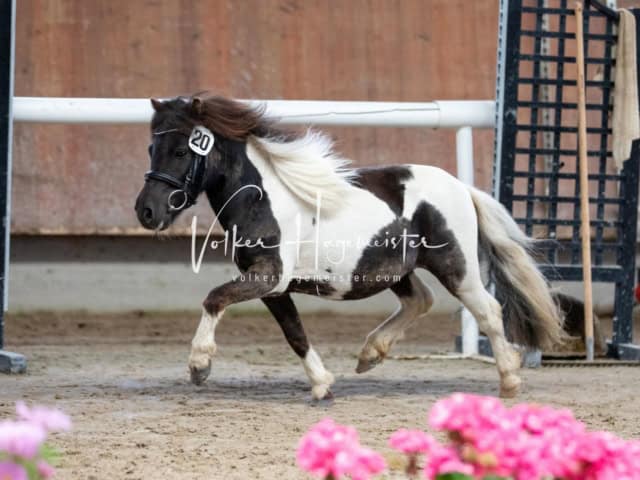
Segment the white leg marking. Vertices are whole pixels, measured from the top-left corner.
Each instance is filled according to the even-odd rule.
[[[500,396],[508,398],[515,397],[519,392],[522,381],[518,374],[520,363],[520,356],[512,346],[506,340],[503,326],[501,306],[484,288],[479,279],[470,290],[462,290],[458,295],[463,303],[471,312],[477,320],[481,330],[489,337],[500,377]]]
[[[303,366],[308,377],[312,385],[312,395],[314,399],[322,399],[329,393],[330,387],[334,382],[334,376],[327,370],[325,368],[320,357],[311,346],[310,347],[304,359],[302,359]]]
[[[193,370],[201,370],[209,367],[211,359],[216,352],[215,335],[215,329],[219,319],[222,315],[223,311],[217,315],[213,316],[203,309],[202,317],[192,342],[192,346],[189,361],[189,367]]]

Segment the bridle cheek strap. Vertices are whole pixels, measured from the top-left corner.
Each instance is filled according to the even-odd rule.
[[[179,211],[188,208],[196,203],[198,195],[202,190],[206,172],[207,157],[194,153],[194,157],[184,182],[166,173],[149,170],[145,175],[145,181],[154,180],[162,182],[176,188],[168,197],[168,206],[171,211]]]

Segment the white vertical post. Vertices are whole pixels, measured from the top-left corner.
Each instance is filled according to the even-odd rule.
[[[470,185],[474,185],[474,167],[472,127],[462,127],[457,130],[456,141],[457,176],[459,180],[466,184]],[[478,354],[479,329],[476,320],[468,310],[463,307],[460,312],[461,325],[462,331],[462,353],[465,355],[473,355]]]

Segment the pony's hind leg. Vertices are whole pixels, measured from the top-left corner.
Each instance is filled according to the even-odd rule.
[[[511,398],[518,394],[521,382],[518,372],[521,360],[519,355],[506,339],[503,326],[501,305],[485,289],[478,274],[470,282],[466,278],[461,288],[457,290],[456,295],[474,316],[478,323],[481,330],[488,336],[490,341],[500,377],[500,397]]]
[[[447,177],[449,183],[441,186],[433,185],[431,203],[426,201],[419,204],[413,216],[413,222],[423,238],[433,247],[419,250],[417,264],[431,272],[447,290],[459,299],[469,309],[476,319],[480,327],[490,339],[501,381],[500,390],[502,396],[511,397],[517,394],[521,381],[517,374],[520,361],[519,356],[505,339],[501,308],[497,301],[486,291],[482,281],[478,253],[478,225],[476,208],[468,188],[453,177]]]
[[[400,307],[387,319],[369,334],[359,355],[356,373],[363,373],[373,368],[384,360],[392,345],[403,336],[404,331],[412,324],[415,319],[427,313],[433,303],[433,296],[431,291],[414,272],[410,272],[390,288],[397,296],[400,302]]]
[[[263,302],[274,316],[281,328],[287,341],[294,351],[300,358],[306,373],[312,385],[312,397],[317,401],[331,396],[330,387],[334,382],[334,377],[324,366],[319,356],[308,342],[305,332],[294,303],[289,294],[261,298]]]

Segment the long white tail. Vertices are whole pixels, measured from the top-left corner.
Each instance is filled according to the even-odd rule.
[[[543,349],[562,342],[564,336],[561,313],[552,296],[547,282],[537,267],[529,252],[533,241],[523,233],[503,206],[489,195],[474,188],[469,188],[477,214],[479,230],[479,246],[488,256],[491,270],[503,308],[503,316],[507,333],[511,340],[519,344]]]

